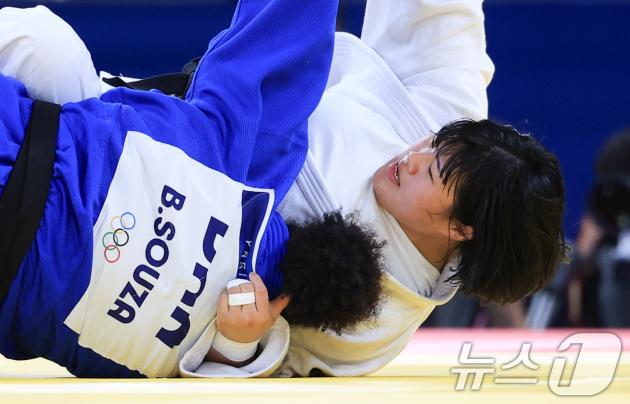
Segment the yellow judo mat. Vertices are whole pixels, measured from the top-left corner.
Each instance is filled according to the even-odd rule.
[[[526,330],[467,330],[421,329],[405,350],[388,366],[369,376],[352,378],[304,378],[282,379],[173,379],[147,380],[77,379],[56,365],[41,359],[17,362],[0,357],[0,403],[112,403],[165,402],[206,403],[228,401],[232,403],[293,403],[302,404],[327,402],[392,404],[397,403],[480,403],[535,404],[551,402],[572,403],[576,400],[601,403],[630,403],[630,331],[616,330],[554,330],[541,332]]]

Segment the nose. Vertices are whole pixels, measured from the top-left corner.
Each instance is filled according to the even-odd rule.
[[[413,175],[418,172],[420,166],[428,159],[434,158],[433,157],[435,150],[436,149],[428,147],[430,148],[425,148],[418,151],[409,151],[405,157],[403,162],[407,164],[409,174]]]

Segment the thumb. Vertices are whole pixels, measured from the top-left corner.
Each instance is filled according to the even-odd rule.
[[[271,316],[274,321],[279,317],[282,311],[286,308],[290,301],[290,297],[286,295],[280,295],[269,303],[269,308]]]

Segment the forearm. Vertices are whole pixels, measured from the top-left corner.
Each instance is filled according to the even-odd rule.
[[[237,342],[225,336],[222,332],[226,326],[221,319],[226,316],[225,309],[225,305],[219,304],[217,319],[217,331],[211,346],[205,358],[210,362],[220,363],[236,367],[241,367],[250,363],[255,359],[259,345],[260,338],[251,339],[246,337],[245,339],[252,342]],[[244,324],[236,328],[236,336],[243,336],[238,331],[248,326]],[[268,331],[266,327],[261,330]],[[229,326],[227,331],[235,331],[229,330]],[[247,318],[245,315],[243,318]]]
[[[258,350],[248,359],[241,361],[236,361],[229,359],[221,353],[217,351],[214,347],[210,347],[209,351],[205,357],[205,362],[211,362],[218,363],[238,368],[245,366],[249,364],[254,361],[259,353]]]
[[[180,363],[180,376],[185,377],[207,378],[224,377],[266,377],[271,375],[281,364],[287,352],[290,338],[290,333],[288,323],[280,317],[269,331],[264,335],[259,344],[255,355],[248,360],[233,364],[227,363],[223,358],[214,356],[211,346],[216,334],[216,320],[210,324],[196,343],[186,353]]]

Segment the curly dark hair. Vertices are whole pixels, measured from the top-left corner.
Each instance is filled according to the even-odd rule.
[[[332,330],[338,333],[351,329],[358,323],[375,317],[379,312],[382,281],[381,250],[384,243],[377,242],[374,232],[358,222],[355,214],[344,216],[338,211],[325,213],[323,219],[314,219],[300,224],[289,223],[290,237],[287,244],[287,252],[279,266],[284,275],[283,294],[291,296],[291,302],[282,314],[291,324]]]

